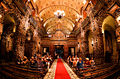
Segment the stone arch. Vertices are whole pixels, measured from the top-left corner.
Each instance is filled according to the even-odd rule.
[[[16,13],[13,12],[8,12],[4,15],[3,25],[10,25],[14,27],[10,27],[10,28],[13,28],[11,30],[13,30],[15,32],[17,27],[19,26],[20,23],[19,17],[16,15]],[[6,29],[9,28],[9,27],[3,27],[3,33]],[[9,30],[10,30],[10,29]]]
[[[15,58],[16,55],[14,51],[15,51],[15,44],[14,40],[15,42],[15,37],[16,29],[19,25],[20,21],[18,17],[15,12],[11,11],[10,11],[6,13],[5,13],[3,17],[3,23],[2,21],[3,27],[3,32],[1,36],[1,46],[2,44],[1,52],[1,56],[5,58],[1,58],[4,59],[7,61],[11,61],[9,62],[14,61],[13,58]]]
[[[104,18],[102,25],[103,40],[104,44],[104,54],[106,62],[110,62],[113,58],[114,61],[117,60],[117,55],[116,46],[117,48],[116,41],[116,36],[115,32],[116,28],[115,19],[112,17],[114,16],[108,15]]]

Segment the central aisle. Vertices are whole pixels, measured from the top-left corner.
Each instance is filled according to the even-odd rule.
[[[55,73],[55,79],[71,79],[63,63],[61,59],[58,59]]]
[[[44,78],[45,79],[79,79],[77,76],[67,64],[63,59],[55,59],[52,65],[51,66],[51,67],[48,71]]]

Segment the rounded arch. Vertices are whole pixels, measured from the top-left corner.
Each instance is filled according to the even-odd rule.
[[[116,58],[117,54],[116,49],[117,48],[116,45],[116,37],[115,32],[116,28],[115,19],[110,15],[109,15],[105,17],[102,24],[102,31],[103,35],[104,49],[104,54],[106,62],[110,62],[112,59],[115,60],[116,60],[117,56]]]
[[[110,15],[108,16],[103,20],[102,27],[102,33],[104,33],[104,30],[115,30],[116,26],[115,28],[115,19],[111,16]]]
[[[18,27],[20,23],[20,21],[17,15],[15,14],[17,13],[12,12],[8,12],[4,15],[3,26],[3,34],[4,32],[8,32],[11,33],[16,32],[16,30]]]
[[[5,59],[7,61],[11,61],[9,62],[14,61],[16,60],[12,59],[16,57],[15,50],[15,44],[14,40],[15,42],[15,37],[14,37],[16,30],[19,25],[20,21],[17,16],[16,13],[12,12],[14,11],[10,11],[6,13],[5,13],[3,17],[3,30],[2,28],[3,32],[2,30],[1,41],[1,45],[2,45],[1,49],[1,53],[2,57],[5,57],[1,59]]]

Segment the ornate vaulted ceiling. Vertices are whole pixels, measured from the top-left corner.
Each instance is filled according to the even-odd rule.
[[[56,32],[57,30],[61,30],[62,32],[66,34],[70,34],[73,30],[73,29],[81,17],[80,12],[81,5],[83,5],[83,0],[34,0],[34,1],[36,4],[38,8],[40,18],[42,22],[43,26],[44,28],[45,26],[46,31],[48,34],[52,34]],[[59,18],[55,15],[55,13],[57,10],[62,11],[64,11],[65,16],[63,16]]]

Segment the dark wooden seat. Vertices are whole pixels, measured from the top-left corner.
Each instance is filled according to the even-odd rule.
[[[1,73],[5,75],[9,76],[14,79],[16,79],[13,77],[19,78],[20,76],[20,79],[25,78],[43,78],[45,75],[47,71],[47,69],[42,68],[44,69],[40,68],[41,69],[35,68],[28,68],[20,67],[17,65],[2,65],[0,66],[1,70],[0,73]]]
[[[115,67],[116,69],[117,64],[109,63],[103,63],[105,64],[98,65],[97,64],[94,68],[88,67],[85,69],[80,70],[76,70],[76,68],[70,66],[72,65],[68,64],[72,69],[78,76],[79,77],[82,79],[89,79],[93,78],[94,79],[94,78],[103,79],[108,76],[102,76],[108,73],[114,69]]]
[[[83,74],[85,78],[92,77],[90,78],[95,78],[105,74],[113,69],[116,65],[115,63],[113,66],[112,64],[112,66],[99,69],[92,72],[90,72]],[[89,75],[88,76],[88,74],[89,74]]]

